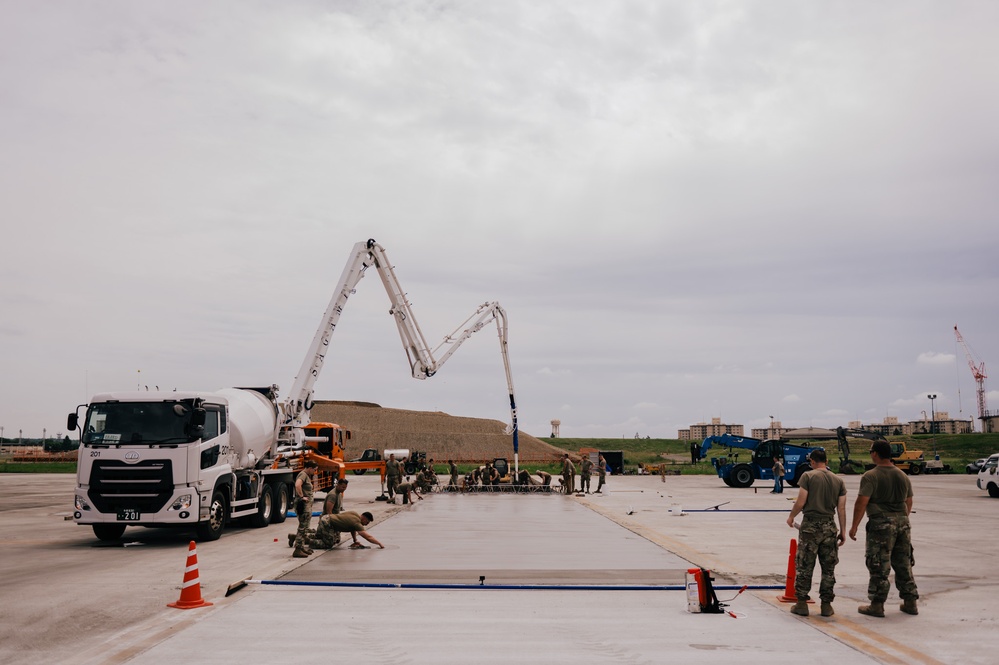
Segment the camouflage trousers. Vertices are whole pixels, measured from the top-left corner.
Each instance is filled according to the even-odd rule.
[[[341,533],[333,529],[331,520],[329,515],[325,515],[320,518],[318,527],[309,541],[312,547],[316,549],[331,549],[341,542]]]
[[[311,504],[308,504],[303,511],[297,511],[298,519],[298,527],[294,544],[295,549],[307,549],[309,545],[309,529],[312,515]],[[298,501],[296,504],[296,511],[299,506]]]
[[[821,571],[821,578],[819,586],[819,596],[822,601],[831,603],[834,599],[835,567],[838,562],[838,529],[833,518],[819,519],[804,517],[801,526],[795,563],[795,591],[798,601],[808,601],[816,559],[818,560]]]
[[[918,599],[918,591],[912,573],[914,559],[911,541],[911,529],[908,516],[897,514],[869,519],[866,526],[866,544],[865,559],[869,574],[868,596],[872,602],[883,603],[887,598],[890,588],[889,574],[893,569],[895,574],[895,584],[902,599]]]

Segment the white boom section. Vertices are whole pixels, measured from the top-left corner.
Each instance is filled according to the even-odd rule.
[[[484,303],[460,326],[443,340],[437,348],[431,351],[413,313],[409,302],[382,247],[372,239],[355,244],[325,314],[288,396],[282,404],[285,431],[292,430],[297,443],[301,443],[301,429],[309,422],[315,383],[323,366],[332,336],[347,300],[354,292],[365,271],[373,265],[377,270],[391,302],[390,314],[394,317],[414,378],[423,379],[433,376],[464,341],[491,321],[496,322],[510,399],[511,423],[509,430],[513,437],[515,473],[519,472],[519,451],[517,413],[507,339],[507,320],[505,310],[496,302]],[[445,347],[449,347],[439,359],[434,356]]]

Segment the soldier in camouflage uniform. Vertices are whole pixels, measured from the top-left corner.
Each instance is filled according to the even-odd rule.
[[[343,509],[343,496],[349,482],[346,478],[340,478],[333,490],[328,492],[323,505],[323,509],[321,517],[330,514],[339,514]],[[309,528],[306,533],[306,544],[310,543],[316,536],[316,530]],[[289,534],[289,547],[293,547],[295,542],[296,534]],[[335,544],[339,544],[339,534],[337,534]]]
[[[791,609],[792,613],[807,617],[809,613],[807,604],[816,558],[819,563],[821,571],[819,594],[821,602],[821,615],[828,617],[834,614],[833,608],[835,577],[834,573],[838,560],[838,547],[846,542],[846,490],[844,482],[827,468],[827,456],[824,450],[818,449],[810,452],[809,459],[813,470],[802,475],[799,484],[799,493],[786,522],[791,528],[795,528],[795,518],[799,513],[803,514],[800,530],[795,565],[795,590],[797,601]],[[837,529],[836,516],[840,524]]]
[[[305,460],[303,470],[298,474],[295,484],[295,507],[298,518],[299,525],[293,545],[295,549],[293,554],[294,558],[304,558],[312,554],[312,550],[309,546],[308,542],[314,496],[314,490],[312,480],[316,472],[317,464],[311,460]]]
[[[590,493],[590,488],[591,470],[593,465],[588,456],[582,459],[580,473],[580,492]]]
[[[315,537],[312,542],[313,547],[324,549],[330,549],[339,543],[339,533],[344,532],[349,532],[353,540],[352,547],[358,547],[358,535],[383,549],[385,548],[377,539],[366,531],[365,527],[373,521],[373,515],[369,512],[359,514],[353,511],[347,511],[337,514],[324,515],[321,519]]]
[[[602,488],[605,484],[606,472],[606,461],[602,455],[598,455],[598,486],[595,493],[602,493]]]
[[[902,612],[913,615],[918,614],[917,602],[918,590],[912,574],[913,552],[909,519],[913,501],[913,493],[910,479],[891,462],[891,445],[886,441],[874,441],[870,452],[876,466],[863,475],[854,508],[850,537],[856,541],[856,533],[863,516],[867,515],[865,560],[869,573],[868,595],[871,604],[858,607],[859,614],[884,618],[884,605],[890,589],[889,574],[894,569],[896,586],[903,603],[899,606]]]
[[[401,482],[402,469],[402,465],[396,458],[393,452],[386,463],[386,481],[389,503],[395,503],[395,492],[396,486]]]
[[[575,468],[567,453],[563,455],[562,466],[562,476],[563,490],[567,495],[573,493],[574,487]]]

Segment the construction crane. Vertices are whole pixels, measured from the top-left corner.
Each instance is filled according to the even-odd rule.
[[[977,398],[979,418],[984,426],[987,412],[985,382],[987,375],[984,361],[979,359],[976,354],[972,351],[955,325],[954,330],[957,340],[961,345],[965,353],[972,374],[977,384]]]

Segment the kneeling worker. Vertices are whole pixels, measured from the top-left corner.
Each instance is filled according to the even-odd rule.
[[[417,484],[413,482],[408,482],[397,485],[396,490],[396,494],[403,497],[402,503],[405,505],[413,503],[413,496],[420,500],[424,499],[419,493],[419,488]]]
[[[339,540],[339,532],[349,532],[353,540],[351,547],[361,547],[358,541],[358,535],[382,549],[385,547],[373,536],[366,531],[365,527],[373,521],[373,515],[369,512],[359,513],[352,511],[347,511],[337,514],[328,514],[321,517],[312,546],[318,549],[331,549]]]

